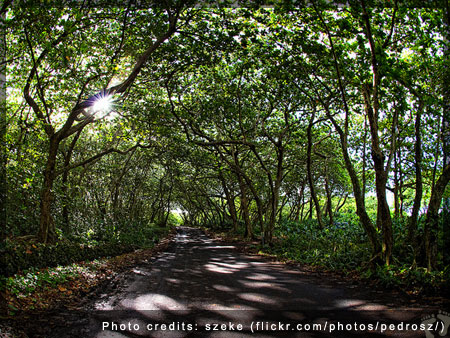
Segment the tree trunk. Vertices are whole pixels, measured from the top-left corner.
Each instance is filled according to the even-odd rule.
[[[173,190],[173,176],[171,175],[170,179],[170,183],[168,195],[167,200],[167,212],[163,225],[166,226],[167,226],[168,221],[171,211],[171,201]]]
[[[303,215],[304,203],[303,205],[304,197],[304,190],[305,184],[303,181],[302,184],[298,197],[298,206],[295,219],[298,223],[302,218],[303,220]],[[301,218],[300,217],[300,212],[301,214]]]
[[[306,203],[305,201],[304,186],[303,184],[302,189],[302,193],[301,200],[302,206],[301,204],[301,209],[298,221],[303,221],[304,219],[304,211]]]
[[[326,162],[325,169],[326,173],[325,174],[325,187],[327,198],[327,206],[326,210],[328,214],[329,218],[329,225],[333,225],[334,221],[333,217],[332,204],[332,194],[329,185],[328,165]]]
[[[383,236],[382,249],[383,257],[385,261],[386,265],[390,265],[391,255],[392,257],[393,242],[392,221],[389,206],[387,202],[386,195],[386,190],[387,176],[383,168],[382,172],[379,166],[380,161],[375,167],[376,169],[376,190],[378,202],[377,205],[377,227],[381,229]],[[378,155],[375,155],[377,163],[379,160]]]
[[[365,199],[367,182],[366,184],[366,177],[367,163],[366,154],[367,148],[366,150],[367,138],[367,118],[365,114],[364,116],[364,126],[363,145],[363,156],[362,161],[363,159],[362,170],[362,193],[363,199]]]
[[[43,188],[41,193],[40,214],[40,226],[38,236],[39,241],[43,243],[55,243],[57,239],[54,221],[52,216],[53,186],[56,176],[55,171],[58,149],[60,141],[57,137],[53,136],[50,139],[49,149],[46,166],[44,172],[44,177]]]
[[[364,195],[361,190],[361,186],[349,154],[348,149],[349,121],[350,113],[346,97],[346,92],[340,70],[336,51],[334,47],[332,36],[325,22],[322,17],[320,11],[316,11],[325,27],[333,56],[334,65],[337,75],[337,79],[344,112],[345,112],[345,120],[344,131],[343,129],[330,112],[329,107],[322,99],[320,93],[317,93],[317,97],[322,103],[325,109],[326,113],[339,135],[341,143],[341,147],[347,172],[348,172],[352,183],[352,186],[359,218],[372,246],[374,256],[378,255],[380,251],[380,246],[375,228],[366,211],[365,206]],[[376,67],[376,63],[372,62],[373,66],[375,66],[374,73],[376,79],[375,83],[379,82],[378,73]],[[367,35],[371,37],[370,26],[369,24]],[[371,40],[371,49],[373,50],[373,42]],[[364,13],[367,22],[367,13]]]
[[[245,231],[244,236],[246,238],[252,238],[253,236],[253,231],[252,226],[250,220],[248,205],[248,202],[247,191],[245,183],[243,180],[242,176],[238,174],[238,178],[241,196],[241,208],[243,215],[245,227]]]
[[[399,209],[400,217],[403,217],[404,208],[404,197],[403,192],[404,180],[401,158],[401,152],[399,152],[399,157],[398,155],[399,161],[398,165],[399,173],[399,182],[398,191],[399,205]]]
[[[266,243],[265,234],[264,223],[263,208],[261,200],[257,194],[257,193],[253,187],[252,187],[251,191],[254,196],[256,205],[257,205],[257,211],[258,223],[260,224],[261,240],[261,244],[264,246]]]
[[[247,187],[244,181],[243,173],[239,162],[238,153],[233,146],[231,149],[231,155],[233,159],[232,165],[234,169],[234,173],[236,174],[238,181],[240,192],[240,208],[243,215],[245,227],[244,238],[253,238],[253,230],[251,222],[250,223],[249,205],[247,193]]]
[[[445,189],[450,179],[450,164],[447,164],[442,174],[436,182],[435,187],[432,191],[427,212],[424,233],[424,237],[426,261],[428,271],[433,270],[436,266],[437,244],[438,221],[439,215],[439,209]]]
[[[233,224],[233,229],[235,233],[238,231],[238,220],[235,202],[235,198],[230,191],[229,203],[228,205]]]
[[[308,180],[310,188],[311,197],[314,203],[318,224],[320,229],[323,229],[323,224],[320,205],[316,194],[315,189],[312,171],[312,129],[314,121],[315,115],[315,107],[309,123],[307,130],[308,145],[307,146],[307,170]]]
[[[69,208],[70,200],[68,190],[68,186],[69,170],[64,170],[62,178],[62,184],[63,202],[62,213],[63,225],[67,232],[70,228],[69,221]],[[80,131],[76,133],[64,157],[64,168],[69,167],[72,156],[73,151],[83,129],[80,129]]]
[[[68,178],[69,174],[67,170],[66,172],[63,173],[62,180],[62,191],[63,199],[62,214],[63,226],[66,231],[66,233],[69,229],[69,208],[70,200],[68,192]]]
[[[399,151],[396,151],[394,155],[394,187],[393,191],[394,197],[394,214],[395,218],[399,218],[401,214],[400,213],[399,192],[399,164],[398,166],[399,158]]]
[[[278,206],[279,190],[281,185],[282,175],[283,147],[281,140],[277,141],[269,137],[271,141],[277,148],[277,176],[276,181],[274,184],[271,171],[268,169],[260,155],[257,151],[255,146],[250,147],[251,150],[256,157],[267,176],[271,194],[269,202],[270,208],[266,212],[266,221],[268,220],[267,226],[265,227],[263,206],[260,198],[257,192],[247,176],[245,176],[247,182],[254,196],[257,205],[258,219],[260,224],[261,234],[261,241],[262,245],[265,245],[266,241],[270,243],[272,235],[272,231],[276,220],[276,210]]]
[[[377,225],[379,229],[381,228],[383,237],[382,246],[382,254],[386,265],[390,265],[393,245],[392,221],[389,207],[386,197],[386,185],[388,177],[388,166],[384,169],[384,155],[380,145],[378,131],[379,133],[378,121],[379,117],[380,95],[380,87],[382,75],[379,65],[378,55],[383,52],[384,45],[387,44],[391,36],[390,34],[381,47],[377,50],[371,27],[370,16],[366,8],[365,0],[361,0],[362,10],[362,18],[364,26],[364,32],[367,38],[370,48],[371,54],[371,63],[373,78],[370,90],[368,84],[363,84],[362,89],[366,114],[369,120],[370,133],[371,133],[372,156],[375,172],[376,179],[377,209]],[[395,143],[395,136],[393,132],[393,140]]]
[[[412,213],[409,221],[408,228],[408,239],[413,245],[414,251],[416,248],[416,244],[415,235],[416,233],[418,216],[421,204],[422,198],[423,189],[422,184],[422,167],[421,169],[422,161],[421,132],[421,116],[423,108],[423,103],[420,99],[419,106],[417,112],[415,124],[415,135],[416,141],[414,146],[415,154],[415,170],[416,182],[415,195]]]
[[[372,222],[366,211],[364,197],[361,190],[361,186],[357,175],[349,155],[347,142],[348,134],[342,130],[342,129],[333,117],[327,107],[325,107],[327,115],[330,119],[339,135],[341,148],[346,169],[350,177],[352,185],[356,206],[356,212],[372,246],[373,254],[375,256],[379,254],[381,250],[381,248],[376,231]]]
[[[287,197],[287,193],[284,197],[285,198],[282,198],[280,207],[278,211],[277,212],[278,218],[278,222],[280,225],[283,219],[283,214],[285,210],[285,208],[289,200],[288,195]],[[289,214],[288,219],[290,219],[291,214],[290,216]]]
[[[219,178],[222,184],[223,189],[225,193],[226,198],[228,207],[233,224],[233,231],[237,233],[238,227],[238,221],[235,204],[234,199],[234,198],[229,190],[224,177],[221,171],[219,171]]]
[[[441,120],[441,121],[438,122],[437,130],[438,128],[438,134],[436,135],[436,139],[434,157],[434,161],[432,177],[431,188],[434,189],[435,184],[436,180],[438,165],[442,151],[445,147],[443,145],[441,149],[441,136],[444,126],[444,115]],[[445,161],[445,157],[444,155],[444,159]],[[441,126],[442,123],[442,128]]]
[[[368,86],[363,86],[363,93],[365,109],[367,116],[368,116],[372,143],[372,151],[371,153],[375,171],[375,180],[377,200],[377,228],[382,231],[383,238],[382,245],[382,254],[386,265],[390,265],[390,262],[392,254],[393,242],[392,221],[389,207],[386,196],[387,174],[387,168],[384,167],[384,155],[380,147],[378,134],[379,130],[378,125],[378,116],[377,109],[372,107],[371,101],[371,97]],[[374,92],[374,104],[377,103],[376,94]]]
[[[348,197],[348,193],[345,193],[343,201],[341,203],[341,197],[339,200],[336,206],[334,213],[337,214],[339,211],[344,205]]]
[[[269,224],[267,225],[266,234],[266,240],[269,244],[272,242],[273,232],[276,220],[276,216],[278,209],[280,190],[281,185],[283,177],[283,166],[284,150],[281,142],[276,146],[278,147],[277,154],[277,172],[274,186],[272,190],[271,208],[271,212],[269,220]]]
[[[237,152],[233,150],[232,153],[234,160],[235,169],[238,176],[239,182],[241,189],[244,188],[245,193],[246,191],[246,186],[250,189],[254,197],[257,207],[257,211],[258,223],[260,224],[261,236],[261,241],[263,246],[265,242],[264,234],[265,236],[264,225],[263,207],[261,201],[261,200],[251,180],[242,170],[239,164]],[[248,229],[251,230],[248,234],[249,237],[253,239],[254,235],[252,230],[252,226],[249,219],[248,224]],[[248,209],[248,199],[246,200],[247,212],[248,218],[249,218]],[[255,149],[252,149],[253,153],[258,157],[258,155]],[[259,159],[260,163],[263,164],[260,158]],[[246,193],[244,197],[247,198]]]

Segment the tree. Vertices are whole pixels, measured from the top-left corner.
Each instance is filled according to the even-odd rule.
[[[43,175],[44,179],[41,195],[39,239],[43,242],[55,242],[56,236],[52,216],[53,188],[57,173],[57,165],[61,142],[102,119],[108,112],[108,108],[95,105],[100,101],[116,99],[130,88],[154,51],[175,33],[182,8],[176,7],[164,10],[156,7],[151,11],[155,19],[156,26],[144,25],[145,29],[156,35],[155,40],[148,42],[134,64],[121,74],[125,79],[118,84],[111,85],[126,44],[124,40],[130,26],[130,22],[141,26],[145,16],[137,15],[131,21],[128,16],[137,14],[136,8],[126,8],[119,13],[114,9],[105,9],[98,13],[82,6],[78,8],[59,9],[49,13],[44,7],[32,7],[30,12],[23,12],[18,8],[13,9],[15,25],[22,22],[23,31],[18,32],[23,38],[23,48],[32,60],[32,64],[25,64],[28,73],[23,90],[24,99],[31,108],[46,134],[48,145],[46,164]],[[65,67],[56,74],[49,69],[55,62],[62,62]],[[99,66],[106,54],[109,58],[109,64],[103,72]],[[68,111],[62,122],[55,122],[56,111],[61,113]],[[56,88],[51,85],[55,80],[62,84],[66,81],[72,85]],[[76,58],[74,48],[82,52],[81,58]],[[98,90],[95,94],[86,97],[87,92]],[[88,64],[84,67],[77,67],[77,62]],[[43,20],[37,21],[32,19],[37,15]],[[99,54],[97,48],[101,48],[106,51]],[[85,72],[80,80],[78,73]],[[73,44],[63,44],[70,39]],[[85,71],[93,66],[94,71]],[[168,26],[163,31],[164,23]],[[91,40],[87,38],[91,34]],[[78,92],[74,93],[74,87]]]

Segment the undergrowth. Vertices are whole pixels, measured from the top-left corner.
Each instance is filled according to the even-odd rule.
[[[89,233],[83,237],[75,237],[70,240],[62,238],[58,243],[51,245],[39,243],[35,241],[22,241],[14,239],[7,239],[0,250],[2,262],[0,269],[0,275],[6,277],[32,269],[37,269],[49,267],[64,266],[81,261],[89,261],[104,257],[110,257],[133,251],[140,248],[151,248],[163,237],[170,231],[170,227],[159,227],[151,224],[149,225],[136,225],[127,227],[120,230],[114,230],[109,237],[100,239],[96,238],[94,234]]]
[[[88,277],[101,265],[104,260],[94,260],[83,265],[74,263],[67,266],[58,266],[53,268],[41,269],[31,268],[13,276],[1,278],[0,289],[3,291],[9,290],[7,291],[19,298],[27,297],[39,289],[45,290],[45,289],[55,287],[81,275]]]
[[[395,242],[394,253],[394,263],[389,266],[380,266],[369,264],[372,251],[365,233],[360,225],[352,219],[337,216],[334,224],[323,229],[319,229],[316,220],[307,220],[301,223],[288,220],[283,220],[275,229],[273,242],[271,246],[257,247],[261,252],[273,255],[282,259],[297,261],[309,265],[322,267],[329,270],[341,272],[345,274],[356,272],[361,278],[369,280],[385,287],[402,288],[409,292],[419,293],[424,292],[434,293],[445,287],[450,279],[450,268],[447,266],[438,271],[429,272],[424,268],[416,266],[413,261],[413,251],[406,239],[402,220],[395,220],[393,229]]]
[[[133,248],[139,249],[128,253],[120,253],[116,255],[112,255],[108,258],[95,259],[78,261],[73,263],[42,267],[32,266],[9,276],[0,275],[0,294],[6,299],[7,309],[7,314],[13,316],[19,311],[47,308],[56,302],[61,300],[72,301],[82,292],[86,292],[102,280],[110,278],[114,272],[147,259],[153,255],[154,250],[161,250],[165,242],[161,242],[162,238],[168,236],[172,229],[168,227],[164,228],[157,227],[152,231],[146,229],[147,241],[141,240],[135,242]],[[143,243],[142,247],[137,247],[137,243]],[[33,247],[40,247],[35,244],[29,244]],[[142,236],[143,232],[136,232]],[[27,257],[31,254],[24,253]],[[155,247],[156,242],[160,243]]]

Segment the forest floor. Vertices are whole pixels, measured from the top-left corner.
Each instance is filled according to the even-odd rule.
[[[436,298],[421,298],[393,290],[386,290],[365,284],[360,281],[323,271],[314,271],[300,264],[288,264],[247,252],[245,244],[210,238],[202,230],[186,227],[179,227],[175,236],[164,242],[156,249],[145,254],[141,252],[116,261],[116,267],[110,267],[109,278],[105,278],[87,293],[68,298],[45,310],[36,311],[30,310],[19,313],[8,322],[16,331],[16,337],[98,337],[293,337],[385,337],[445,337],[450,323],[447,300]],[[424,327],[439,331],[435,334],[420,329]]]

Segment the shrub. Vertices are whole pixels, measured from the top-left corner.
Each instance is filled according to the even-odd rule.
[[[151,248],[163,237],[169,233],[171,227],[158,227],[153,224],[143,223],[137,223],[133,224],[125,224],[111,236],[108,241],[87,240],[81,237],[76,241],[62,240],[56,244],[52,245],[19,241],[6,240],[0,249],[0,253],[2,262],[0,269],[0,275],[9,276],[31,268],[38,268],[54,267],[60,265],[68,265],[76,262],[93,260],[98,258],[115,256],[132,251],[139,248]]]
[[[362,263],[370,258],[370,247],[367,243],[366,235],[359,225],[354,223],[349,219],[341,219],[337,217],[336,221],[333,225],[320,230],[316,220],[312,219],[300,223],[288,220],[283,220],[276,229],[275,236],[280,239],[271,250],[274,254],[287,259],[297,260],[309,264],[323,266],[335,270],[352,270],[358,268]]]
[[[91,260],[102,257],[113,256],[132,251],[136,248],[130,245],[125,245],[118,243],[103,243],[96,246],[89,246],[66,241],[52,245],[21,243],[17,243],[9,242],[1,252],[2,258],[2,264],[0,268],[0,275],[6,276],[10,276],[18,272],[32,268],[37,268],[54,267],[60,265],[67,265],[78,261]]]

